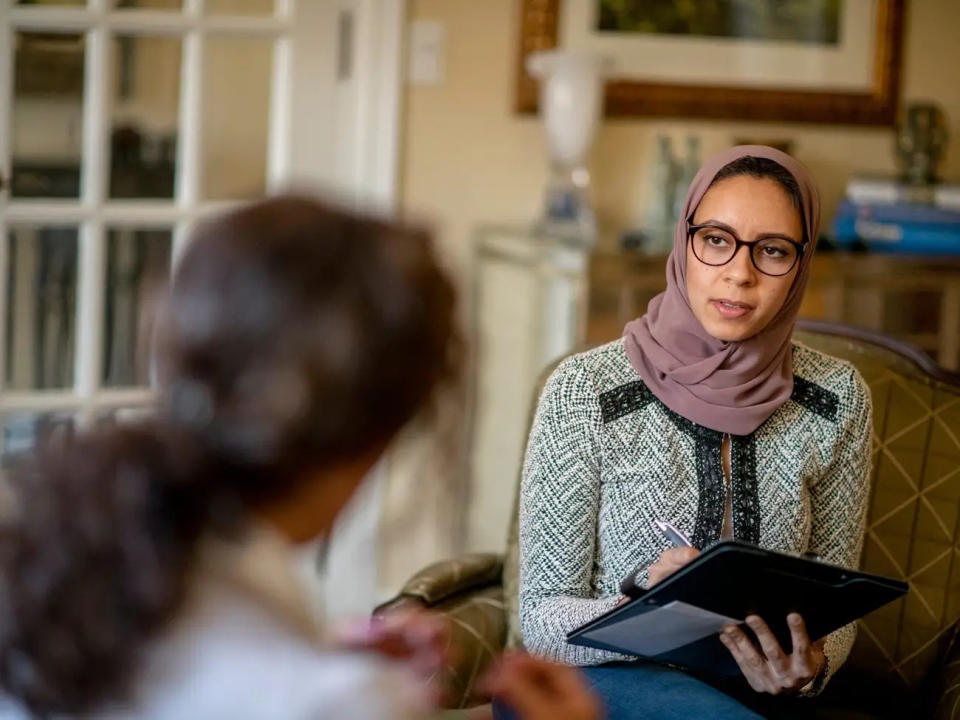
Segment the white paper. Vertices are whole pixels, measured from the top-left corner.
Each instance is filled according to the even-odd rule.
[[[665,606],[615,622],[604,627],[584,633],[581,637],[621,648],[627,651],[645,656],[654,656],[683,646],[712,634],[718,634],[725,626],[741,624],[742,620],[728,617],[679,601],[673,601]]]

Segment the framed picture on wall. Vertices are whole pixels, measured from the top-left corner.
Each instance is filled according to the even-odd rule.
[[[522,11],[516,107],[519,112],[536,112],[538,85],[525,71],[526,56],[538,50],[562,48],[595,52],[612,58],[615,70],[607,85],[605,106],[608,116],[665,116],[884,125],[894,123],[899,90],[904,0],[686,0],[521,0]]]

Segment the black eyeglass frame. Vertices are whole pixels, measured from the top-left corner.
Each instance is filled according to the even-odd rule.
[[[781,236],[774,236],[778,239],[789,243],[795,247],[797,251],[794,261],[787,270],[779,274],[773,274],[763,270],[759,267],[753,254],[753,246],[771,238],[766,238],[750,241],[745,241],[740,238],[735,231],[711,223],[701,224],[693,224],[689,218],[686,222],[687,226],[687,241],[690,242],[693,236],[697,231],[707,228],[717,229],[733,237],[735,244],[735,249],[728,260],[721,263],[708,263],[699,257],[692,245],[694,257],[703,264],[712,267],[722,267],[734,259],[742,246],[748,248],[748,254],[754,267],[759,272],[770,277],[784,277],[791,272],[804,255],[807,241],[800,243]]]

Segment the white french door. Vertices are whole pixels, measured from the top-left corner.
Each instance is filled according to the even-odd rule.
[[[403,0],[0,0],[0,460],[32,446],[39,434],[113,419],[148,408],[152,400],[148,343],[151,303],[188,239],[192,223],[205,214],[303,180],[357,199],[392,204]]]

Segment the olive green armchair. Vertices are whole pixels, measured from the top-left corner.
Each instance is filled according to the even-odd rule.
[[[916,349],[871,332],[828,323],[802,321],[795,336],[803,343],[852,362],[863,375],[873,395],[875,440],[868,526],[862,561],[864,570],[907,580],[911,589],[905,598],[860,619],[857,639],[850,657],[819,698],[810,701],[810,717],[827,718],[935,717],[960,719],[960,415],[960,375],[944,371]],[[426,607],[444,614],[451,623],[453,658],[443,675],[450,707],[468,707],[490,701],[476,683],[490,663],[505,647],[522,646],[517,617],[517,515],[515,511],[504,555],[474,554],[434,564],[418,573],[378,613],[402,606]]]

